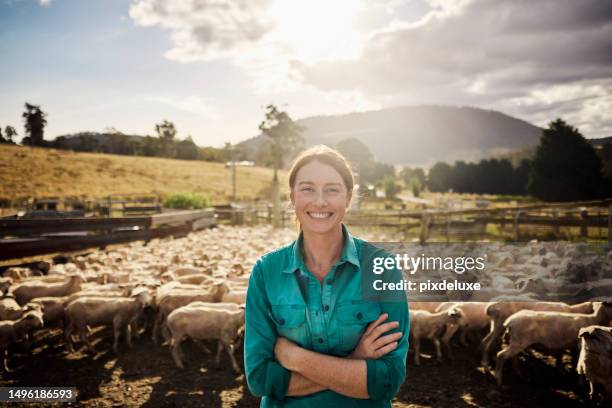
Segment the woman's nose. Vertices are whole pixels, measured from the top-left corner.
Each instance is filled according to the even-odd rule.
[[[326,196],[325,198],[324,192],[321,192],[317,194],[315,202],[317,205],[322,206],[326,205],[327,203]]]

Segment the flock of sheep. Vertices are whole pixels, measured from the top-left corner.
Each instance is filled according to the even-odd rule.
[[[139,242],[74,257],[58,257],[53,265],[41,263],[38,271],[31,268],[8,268],[0,279],[0,347],[4,352],[4,369],[9,371],[7,361],[12,344],[28,339],[40,330],[63,330],[63,339],[67,352],[72,353],[79,341],[91,348],[91,327],[113,326],[113,350],[118,353],[122,336],[128,347],[149,328],[154,342],[168,345],[177,367],[184,368],[184,359],[180,343],[188,337],[205,349],[200,340],[217,340],[217,367],[224,349],[228,352],[234,371],[241,371],[234,354],[244,330],[244,306],[250,269],[260,255],[294,240],[296,232],[258,227],[220,227],[191,234],[181,239],[154,240],[146,244]],[[495,373],[498,383],[502,383],[504,363],[532,345],[542,345],[549,353],[560,357],[567,349],[575,351],[574,367],[590,382],[591,399],[612,398],[612,305],[604,298],[575,304],[534,300],[528,297],[517,301],[410,302],[411,344],[414,361],[419,365],[421,339],[433,341],[439,361],[444,351],[450,358],[453,342],[479,341],[482,349],[482,366],[489,367],[491,355],[497,348]],[[555,285],[560,277],[572,275],[572,279],[604,282],[612,277],[612,267],[608,268],[608,254],[593,267],[595,262],[585,250],[567,243],[533,243],[520,247],[498,247],[491,261],[491,270],[506,268],[509,272],[487,280],[488,286],[502,293],[519,290],[522,297],[529,282],[541,285]],[[382,237],[371,234],[363,237],[371,241],[382,241]],[[576,269],[579,260],[584,267]]]
[[[517,356],[534,345],[557,358],[557,367],[563,370],[562,357],[568,349],[573,357],[573,367],[590,382],[590,400],[612,397],[612,302],[612,254],[607,247],[559,242],[534,242],[524,245],[515,245],[498,243],[483,245],[480,249],[488,254],[489,266],[475,278],[483,284],[484,291],[472,293],[470,301],[452,302],[411,302],[411,342],[415,350],[414,359],[417,365],[420,361],[420,344],[422,339],[429,339],[435,346],[437,359],[441,361],[443,348],[451,358],[451,342],[454,337],[465,346],[469,340],[479,343],[481,354],[481,364],[485,369],[489,369],[491,356],[496,351],[494,373],[498,383],[502,385],[505,361],[512,359],[516,372],[518,368]],[[590,301],[573,302],[549,301],[549,299],[577,299]],[[468,280],[476,277],[466,276]]]

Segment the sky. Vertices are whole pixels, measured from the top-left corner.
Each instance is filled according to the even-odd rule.
[[[612,0],[149,0],[0,0],[0,126],[13,125],[22,137],[24,102],[39,105],[48,115],[45,139],[82,131],[101,131],[111,127],[129,134],[154,134],[155,124],[167,119],[175,123],[179,139],[190,135],[198,145],[222,146],[226,142],[235,143],[256,135],[267,104],[276,104],[295,119],[406,105],[428,104],[477,107],[498,110],[542,127],[560,116],[590,138],[612,136]]]

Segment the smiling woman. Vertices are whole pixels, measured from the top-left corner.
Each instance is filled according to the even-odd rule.
[[[341,222],[351,201],[354,184],[353,175],[344,157],[331,148],[320,145],[303,152],[295,161],[289,174],[290,194],[300,226],[300,236],[293,243],[264,255],[256,262],[249,282],[246,305],[245,364],[248,386],[252,393],[262,397],[261,407],[391,407],[391,401],[405,379],[405,363],[408,346],[409,319],[406,295],[403,290],[396,301],[366,298],[362,289],[363,274],[367,273],[368,243],[351,235]],[[402,273],[396,268],[384,280],[400,281]]]

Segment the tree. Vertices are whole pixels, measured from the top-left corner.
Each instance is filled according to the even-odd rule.
[[[284,167],[284,158],[293,156],[293,154],[303,147],[304,141],[301,132],[305,129],[293,121],[286,112],[280,111],[273,105],[268,105],[266,109],[265,120],[260,123],[259,130],[271,140],[270,151],[273,163],[274,173],[272,184],[273,218],[273,224],[275,228],[280,227],[280,195],[277,170]]]
[[[26,111],[22,114],[25,124],[26,136],[22,141],[23,145],[40,146],[44,146],[44,128],[47,123],[46,116],[48,115],[42,111],[39,106],[28,104],[30,103],[25,103]]]
[[[428,187],[429,191],[434,192],[446,192],[450,187],[450,183],[452,170],[451,166],[445,163],[441,162],[437,162],[429,171],[428,178]]]
[[[402,168],[400,172],[400,178],[404,181],[405,185],[409,187],[412,185],[412,181],[415,177],[418,179],[420,186],[424,185],[426,178],[424,170],[421,168],[411,168],[407,166]]]
[[[198,159],[199,153],[198,147],[192,140],[191,136],[188,137],[181,141],[176,145],[176,158],[180,159],[189,160],[194,160]]]
[[[399,185],[396,182],[395,177],[390,175],[386,175],[382,180],[382,184],[385,194],[386,199],[392,200],[396,198],[397,193],[401,190]]]
[[[304,140],[302,134],[305,128],[295,123],[286,112],[280,111],[273,105],[268,105],[266,108],[265,120],[260,123],[259,130],[270,139],[270,155],[273,159],[273,165],[275,172],[275,178],[277,170],[283,168],[285,164],[285,158],[291,157],[296,153],[303,148]]]
[[[7,125],[5,129],[5,135],[7,142],[7,143],[14,144],[15,144],[15,142],[12,138],[19,135],[13,126],[9,126]]]
[[[161,146],[161,152],[163,156],[168,157],[174,157],[174,139],[177,133],[177,131],[173,123],[165,120],[160,124],[156,124],[155,129],[158,135]]]
[[[603,184],[602,171],[602,164],[593,147],[576,128],[571,126],[560,118],[548,124],[548,129],[544,129],[533,163],[528,186],[529,194],[546,201],[572,201],[593,199],[600,197]]]

